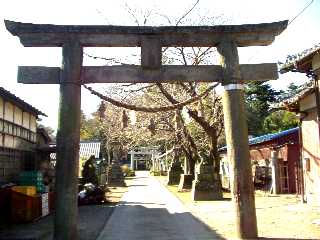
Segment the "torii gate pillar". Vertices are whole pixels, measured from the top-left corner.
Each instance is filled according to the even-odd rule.
[[[228,157],[232,169],[231,178],[231,188],[236,214],[236,224],[238,237],[242,239],[255,239],[258,235],[255,208],[254,189],[252,179],[252,173],[249,153],[247,120],[245,114],[244,96],[243,89],[244,87],[239,66],[239,60],[236,43],[226,41],[221,43],[216,47],[221,56],[221,63],[223,70],[224,79],[223,83],[225,90],[223,96],[223,108]]]
[[[78,188],[79,151],[80,131],[81,88],[80,79],[83,55],[82,46],[76,41],[70,41],[65,43],[62,47],[63,60],[62,65],[60,91],[60,99],[58,125],[57,138],[57,154],[56,177],[56,206],[54,239],[77,239],[77,224],[78,208],[77,204]]]

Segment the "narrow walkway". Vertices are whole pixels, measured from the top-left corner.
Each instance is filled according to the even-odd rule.
[[[124,194],[122,200],[115,210],[97,240],[140,240],[144,239],[153,240],[204,240],[221,238],[213,232],[208,229],[205,225],[194,218],[185,208],[182,203],[154,178],[150,177],[148,172],[137,172],[137,177],[131,181],[128,192]]]

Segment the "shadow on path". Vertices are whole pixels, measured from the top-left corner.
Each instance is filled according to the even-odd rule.
[[[156,206],[158,204],[152,203],[142,203],[145,204],[150,204],[146,207],[141,205],[131,205],[133,204],[138,204],[134,202],[122,202],[116,209],[98,239],[99,240],[120,240],[124,239],[129,240],[139,240],[143,239],[154,240],[199,240],[224,239],[224,238],[212,230],[205,224],[188,212],[183,212],[179,213],[177,212],[169,213],[170,209],[162,208],[153,208],[152,205]]]
[[[97,205],[79,206],[78,225],[78,232],[79,240],[95,240],[111,215],[115,207],[105,204],[101,204]],[[0,229],[0,239],[3,240],[44,240],[53,240],[53,219],[54,215],[52,214],[37,221],[32,223],[8,225],[5,229]]]
[[[133,185],[128,185],[128,187],[143,187],[148,185],[138,184],[131,184]]]
[[[224,239],[223,237],[212,230],[204,223],[199,220],[190,213],[178,199],[156,180],[150,177],[148,172],[136,172],[137,176],[130,179],[128,191],[124,195],[121,202],[117,206],[97,240],[139,240],[143,239],[152,240],[201,240]]]
[[[271,238],[265,237],[259,237],[258,240],[317,240],[314,238],[275,238],[269,237]]]

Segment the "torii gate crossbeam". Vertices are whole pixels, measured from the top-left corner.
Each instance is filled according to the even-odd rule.
[[[57,137],[56,202],[55,231],[54,235],[55,239],[77,239],[77,183],[80,118],[81,84],[92,83],[142,82],[147,83],[153,82],[192,81],[212,81],[221,82],[225,89],[223,101],[226,137],[228,149],[228,155],[233,167],[233,181],[232,192],[236,209],[237,225],[237,231],[239,238],[257,238],[257,229],[255,209],[254,194],[249,156],[247,124],[244,111],[243,83],[249,80],[272,80],[278,77],[276,64],[262,64],[240,65],[238,55],[237,47],[256,46],[267,46],[286,28],[288,21],[258,24],[209,26],[172,26],[166,27],[106,26],[45,25],[41,24],[19,23],[5,20],[5,26],[15,36],[19,37],[22,44],[27,47],[62,47],[63,61],[61,68],[38,67],[19,67],[18,76],[18,82],[38,84],[60,84],[60,97],[59,120]],[[137,47],[141,47],[141,66],[119,66],[97,67],[82,66],[83,47]],[[178,47],[216,47],[221,56],[221,66],[161,66],[162,47]]]

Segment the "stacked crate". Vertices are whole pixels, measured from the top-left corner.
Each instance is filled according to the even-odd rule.
[[[45,187],[43,183],[43,176],[41,172],[37,171],[25,171],[20,173],[20,185],[23,186],[35,186],[37,191],[37,192],[41,193],[45,192]]]
[[[12,190],[11,193],[11,221],[14,223],[30,222],[40,217],[41,215],[40,208],[42,207],[40,206],[41,202],[40,195],[35,195],[31,196]]]
[[[34,186],[15,186],[11,188],[13,192],[14,191],[17,192],[30,196],[35,196],[36,194],[36,187]]]

